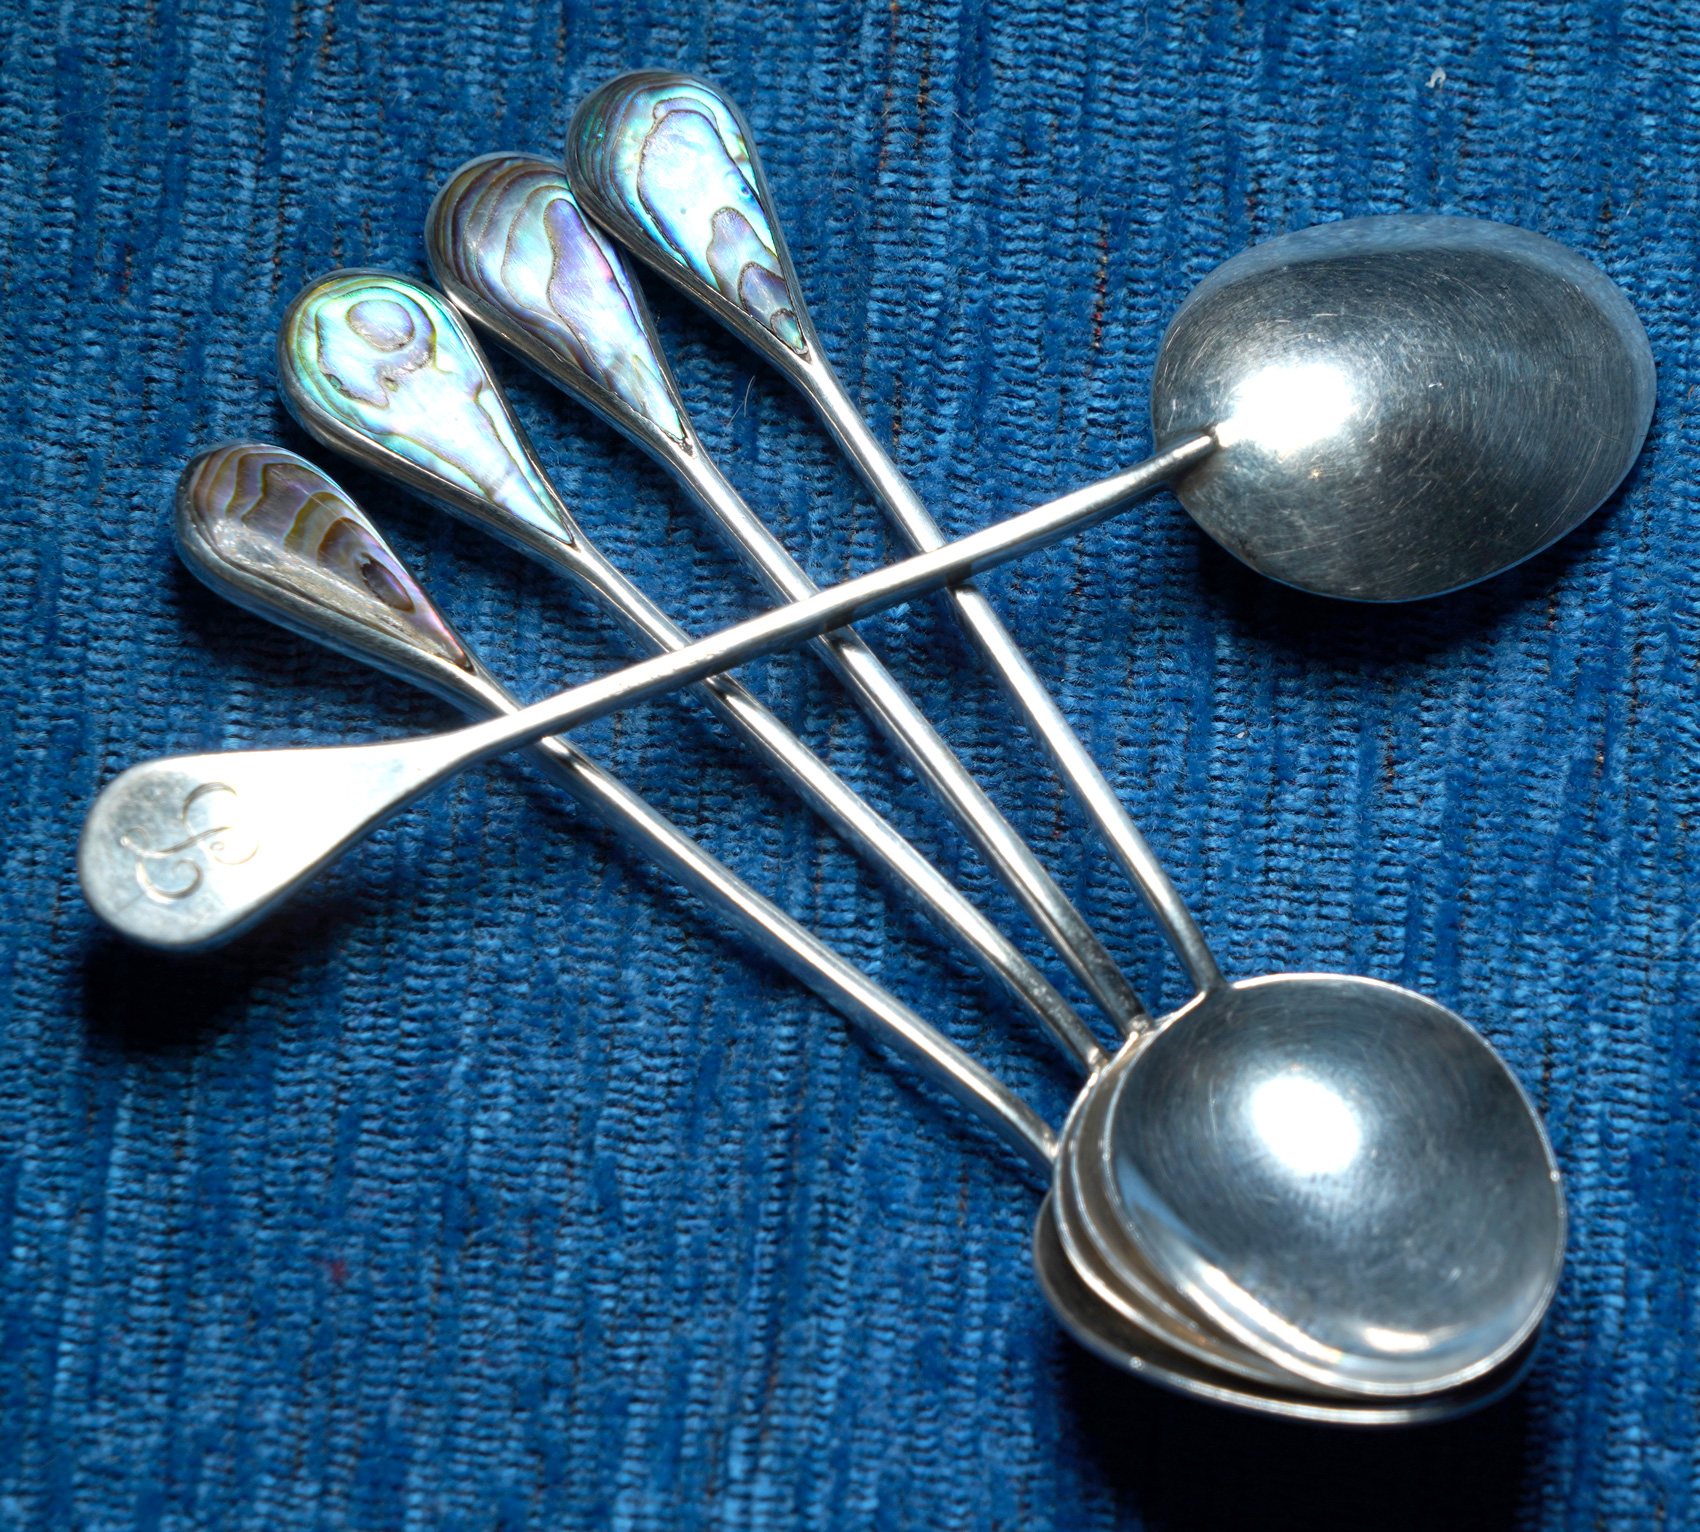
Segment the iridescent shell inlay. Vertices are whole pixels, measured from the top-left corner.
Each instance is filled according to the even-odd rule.
[[[359,508],[334,482],[309,462],[279,447],[243,442],[209,451],[192,463],[185,480],[187,506],[202,543],[233,569],[278,589],[294,601],[327,608],[463,669],[472,669],[468,655],[441,615]]]
[[[743,132],[729,104],[708,84],[685,76],[641,74],[615,80],[591,97],[575,120],[573,149],[578,171],[606,204],[624,210],[648,236],[656,249],[689,269],[800,356],[808,354],[795,301],[783,275],[772,226]]]
[[[471,161],[455,174],[435,204],[427,236],[438,271],[503,313],[557,358],[573,365],[587,378],[676,443],[685,444],[688,434],[681,406],[670,387],[631,276],[618,249],[583,217],[561,167],[531,155],[497,154]]]
[[[307,288],[292,307],[279,341],[279,364],[302,402],[393,452],[446,483],[496,505],[523,522],[571,542],[540,472],[524,447],[500,393],[462,323],[443,297],[408,279],[379,272],[355,271],[332,274]]]

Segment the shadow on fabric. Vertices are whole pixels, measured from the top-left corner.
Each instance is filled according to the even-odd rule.
[[[252,1003],[256,989],[275,979],[285,980],[301,966],[304,953],[316,952],[359,917],[355,899],[328,893],[300,901],[269,921],[264,930],[238,939],[231,947],[206,954],[168,955],[141,948],[103,930],[86,947],[81,967],[81,1013],[91,1042],[126,1053],[147,1055],[190,1052],[205,1046],[215,1034],[233,1027]]]
[[[1436,1532],[1499,1532],[1516,1524],[1526,1453],[1526,1412],[1523,1389],[1477,1414],[1442,1424],[1391,1430],[1359,1430],[1259,1419],[1174,1395],[1123,1376],[1070,1342],[1062,1374],[1084,1453],[1097,1463],[1126,1511],[1137,1507],[1142,1524],[1192,1532],[1367,1532]]]

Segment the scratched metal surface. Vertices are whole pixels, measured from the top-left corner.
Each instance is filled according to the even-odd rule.
[[[1695,831],[1698,504],[1691,486],[1700,21],[1659,4],[1022,6],[970,0],[602,5],[7,4],[0,51],[0,347],[7,360],[0,619],[0,1528],[615,1527],[1679,1527],[1697,1522],[1695,954],[1700,937]],[[824,339],[944,521],[962,531],[1138,457],[1154,344],[1189,283],[1249,241],[1327,217],[1388,210],[1462,211],[1530,225],[1592,256],[1630,291],[1662,370],[1652,442],[1624,492],[1575,537],[1488,587],[1399,611],[1357,612],[1275,590],[1205,546],[1170,498],[991,582],[1234,970],[1355,969],[1427,990],[1481,1024],[1541,1101],[1571,1184],[1573,1254],[1534,1376],[1516,1398],[1464,1424],[1373,1438],[1238,1419],[1127,1383],[1078,1352],[1050,1321],[1024,1263],[1036,1191],[1009,1156],[513,765],[480,772],[390,827],[267,928],[218,958],[169,964],[120,949],[94,929],[71,877],[73,834],[98,783],[144,754],[424,731],[450,721],[442,707],[223,606],[176,568],[166,532],[172,480],[193,449],[240,434],[309,449],[275,399],[270,340],[295,288],[338,263],[424,273],[418,230],[433,187],[474,152],[556,148],[574,100],[610,73],[638,63],[688,67],[728,84],[752,116]],[[691,707],[665,702],[587,732],[586,743],[764,888],[1058,1114],[1069,1080],[1013,1011]],[[656,303],[704,435],[822,578],[891,556],[884,524],[783,385],[680,303]],[[1155,1000],[1178,1000],[1179,976],[934,602],[868,627]],[[758,594],[668,484],[607,432],[505,366],[543,457],[595,536],[684,621],[703,629],[754,609]],[[541,572],[355,472],[351,488],[497,669],[534,696],[620,662],[623,640]],[[754,668],[757,687],[1036,951],[1033,933],[820,673],[792,657]]]

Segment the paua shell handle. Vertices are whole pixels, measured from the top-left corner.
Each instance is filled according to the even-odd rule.
[[[578,542],[570,518],[549,486],[475,340],[444,297],[406,278],[375,270],[335,271],[302,290],[286,314],[278,339],[278,369],[286,402],[307,431],[326,443],[485,523],[497,534],[526,545]]]
[[[748,127],[735,105],[710,84],[690,76],[650,71],[624,75],[602,86],[579,107],[569,128],[566,161],[570,182],[583,207],[635,253],[735,324],[772,354],[807,360],[813,351],[807,319]]]
[[[468,650],[358,506],[325,473],[292,452],[265,443],[242,442],[215,447],[198,455],[184,470],[177,489],[175,530],[179,550],[192,571],[229,598],[294,630],[391,671],[440,683],[445,667],[471,677],[475,667]]]
[[[434,199],[426,224],[426,249],[437,280],[456,303],[624,433],[654,451],[693,451],[694,440],[643,298],[619,250],[581,212],[561,166],[531,155],[500,153],[478,157],[459,168]]]

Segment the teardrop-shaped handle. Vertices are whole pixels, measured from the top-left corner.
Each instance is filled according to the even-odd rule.
[[[446,671],[472,676],[476,669],[469,651],[361,510],[333,480],[298,455],[267,443],[241,442],[208,449],[189,462],[178,482],[174,528],[179,549],[190,569],[222,595],[297,632],[407,678],[425,681],[441,692]]]
[[[436,280],[458,307],[501,337],[533,365],[646,449],[662,453],[692,449],[693,437],[642,295],[617,247],[581,213],[562,167],[530,154],[496,153],[472,159],[455,172],[434,199],[426,221],[426,249]]]
[[[697,298],[782,365],[813,357],[813,337],[749,129],[736,105],[709,83],[683,74],[649,71],[623,75],[602,86],[578,107],[569,129],[565,165],[579,204],[633,252]]]
[[[475,340],[446,299],[415,281],[380,271],[348,269],[312,282],[297,296],[285,316],[278,338],[279,380],[289,409],[314,437],[484,524],[499,536],[523,546],[577,545],[577,531],[537,462]]]

